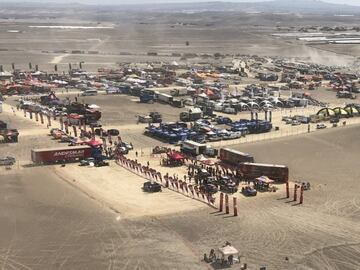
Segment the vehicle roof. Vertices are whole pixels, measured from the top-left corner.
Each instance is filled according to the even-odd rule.
[[[250,156],[251,158],[251,155],[247,153],[241,152],[233,149],[227,148],[220,148],[222,149],[229,152],[242,155],[245,156]]]
[[[82,145],[80,146],[72,146],[67,148],[65,147],[49,148],[36,149],[32,149],[33,152],[38,152],[49,151],[53,151],[70,150],[74,150],[87,149],[92,147],[86,145]]]
[[[241,164],[244,165],[252,165],[256,166],[269,167],[287,168],[287,166],[283,165],[269,164],[257,163],[245,162]]]

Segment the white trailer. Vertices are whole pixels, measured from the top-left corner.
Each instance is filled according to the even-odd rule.
[[[173,97],[170,95],[163,93],[159,93],[157,97],[157,99],[159,102],[168,103],[166,104],[171,104],[173,101]]]

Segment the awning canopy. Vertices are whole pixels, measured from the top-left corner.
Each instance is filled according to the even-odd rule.
[[[265,184],[269,184],[274,183],[274,180],[273,180],[266,176],[262,176],[255,179],[257,180],[257,181]]]
[[[103,143],[100,141],[92,139],[93,140],[88,141],[87,144],[92,147],[97,147],[102,145]]]
[[[169,159],[177,161],[185,159],[183,158],[185,157],[181,154],[177,152],[173,152],[170,154],[168,154]]]
[[[227,245],[227,246],[220,248],[218,250],[222,255],[226,256],[235,255],[239,254],[239,251],[235,248],[232,246]]]
[[[72,114],[74,113],[70,114],[69,113],[68,118],[75,119],[81,119],[82,117],[82,116],[78,114]]]
[[[95,104],[92,104],[88,106],[88,108],[93,109],[100,109],[100,107],[99,106]]]

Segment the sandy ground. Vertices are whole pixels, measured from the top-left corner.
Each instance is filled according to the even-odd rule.
[[[151,61],[179,61],[179,57],[173,57],[171,53],[198,53],[251,54],[288,57],[306,57],[315,62],[327,64],[344,64],[354,59],[358,54],[357,45],[331,45],[311,47],[293,39],[289,40],[275,37],[271,35],[278,32],[276,26],[289,26],[333,24],[352,25],[353,21],[346,18],[338,18],[323,16],[295,16],[285,15],[243,14],[229,13],[225,16],[205,12],[201,14],[159,14],[123,13],[113,16],[104,11],[100,19],[97,12],[93,13],[69,14],[58,12],[54,19],[51,9],[48,19],[41,20],[47,11],[39,11],[39,18],[34,20],[18,19],[2,20],[7,16],[6,11],[2,10],[0,16],[0,59],[6,70],[11,68],[11,63],[15,63],[19,68],[27,68],[29,61],[45,69],[52,69],[56,63],[60,71],[66,71],[68,63],[78,63],[84,60],[86,69],[94,70],[101,66],[116,66],[118,62]],[[89,25],[102,19],[114,27],[109,29],[63,29],[29,28],[33,25],[68,25],[73,23],[77,25]],[[149,52],[156,52],[161,56],[155,57],[149,57],[145,55]],[[88,51],[97,51],[99,54],[89,54]],[[85,52],[83,53],[71,53],[76,50]],[[226,61],[230,62],[233,57],[228,57]],[[12,29],[19,32],[7,32]],[[189,41],[190,45],[186,46],[185,42]],[[202,61],[199,57],[195,61]],[[216,60],[219,63],[225,60]]]
[[[0,254],[5,269],[19,268],[28,269],[140,269],[208,269],[207,265],[201,262],[202,254],[229,241],[240,250],[242,261],[247,263],[253,270],[265,265],[270,269],[358,269],[360,265],[359,210],[359,188],[356,183],[360,176],[357,170],[359,142],[357,138],[359,133],[359,125],[329,129],[307,134],[257,142],[247,142],[232,147],[253,154],[257,161],[285,164],[289,166],[292,180],[311,181],[313,190],[305,192],[304,205],[300,206],[286,199],[283,189],[274,194],[261,194],[255,198],[246,198],[239,195],[239,216],[223,215],[200,203],[168,190],[158,194],[142,194],[141,187],[144,180],[113,164],[108,168],[84,168],[76,165],[39,167],[28,167],[31,148],[58,145],[46,135],[49,130],[18,112],[14,116],[9,106],[5,105],[1,117],[10,122],[12,127],[20,127],[20,143],[11,145],[0,145],[1,153],[12,153],[20,162],[10,171],[0,168],[2,211]],[[129,127],[136,135],[139,129],[133,124]],[[150,164],[155,165],[159,159],[152,159]],[[89,257],[92,263],[88,265]]]
[[[188,199],[179,194],[166,189],[161,193],[152,194],[144,193],[141,188],[143,184],[146,180],[124,169],[112,162],[110,167],[97,168],[85,167],[79,167],[78,164],[71,165],[67,165],[65,169],[56,167],[54,172],[59,176],[75,185],[97,200],[102,202],[107,206],[120,214],[121,217],[128,218],[141,217],[146,216],[165,215],[205,208],[206,206]]]
[[[5,268],[44,269],[102,269],[108,267],[112,269],[208,269],[201,261],[202,254],[228,240],[240,250],[243,262],[247,262],[252,270],[264,265],[272,269],[357,269],[359,265],[359,202],[357,180],[359,176],[356,170],[359,126],[355,126],[314,133],[306,136],[295,136],[279,140],[240,145],[238,149],[252,153],[259,162],[270,161],[289,164],[293,178],[311,181],[314,189],[306,193],[303,207],[283,199],[283,193],[244,199],[239,203],[239,216],[235,218],[220,213],[170,191],[150,196],[141,193],[142,180],[115,166],[108,168],[81,168],[73,164],[62,169],[58,166],[29,168],[20,166],[10,171],[0,170],[2,201],[1,245],[2,262]],[[45,143],[44,135],[28,136],[12,147],[13,153],[26,154],[23,149],[34,143]],[[15,125],[18,118],[9,114]],[[10,146],[0,145],[1,149],[5,149]],[[289,261],[283,260],[287,256]],[[89,258],[92,263],[88,265]]]
[[[360,146],[358,138],[360,129],[355,120],[352,126],[303,134],[305,126],[289,127],[282,125],[279,119],[291,111],[281,111],[274,114],[274,124],[281,126],[279,132],[252,136],[231,143],[234,148],[253,154],[257,161],[286,164],[290,167],[291,179],[312,182],[313,190],[305,192],[304,205],[300,206],[285,199],[283,191],[251,198],[239,197],[239,216],[224,215],[200,203],[168,190],[158,194],[142,194],[141,187],[144,180],[113,164],[108,168],[81,168],[76,165],[39,167],[30,167],[30,148],[58,146],[58,142],[49,139],[46,127],[24,118],[20,112],[14,115],[6,104],[0,117],[21,132],[18,144],[0,144],[0,154],[16,156],[18,162],[10,171],[0,166],[0,264],[3,269],[179,269],[214,269],[201,261],[203,254],[229,241],[240,250],[242,263],[247,262],[250,269],[258,269],[262,266],[272,269],[331,270],[336,269],[355,270],[360,268],[359,186],[358,153]],[[67,70],[67,63],[85,61],[85,69],[94,70],[101,66],[116,66],[116,62],[145,61],[171,61],[179,58],[168,56],[175,52],[213,53],[217,52],[308,57],[315,62],[342,64],[350,59],[343,53],[357,55],[356,46],[310,48],[296,41],[281,40],[270,36],[275,30],[276,25],[302,25],[326,23],[346,23],[333,18],[247,15],[239,19],[237,13],[225,17],[205,14],[198,18],[191,15],[157,16],[155,25],[152,18],[143,18],[141,14],[117,17],[114,29],[98,30],[65,30],[29,29],[29,24],[40,23],[38,19],[28,22],[0,19],[0,61],[7,71],[14,61],[17,68],[27,68],[28,61],[50,71],[57,62],[60,70]],[[141,134],[144,126],[135,124],[135,116],[155,110],[163,114],[165,121],[177,121],[180,110],[164,105],[138,105],[133,98],[124,96],[110,97],[85,98],[103,107],[105,125],[111,127],[121,127],[122,136],[138,148],[147,149],[160,143]],[[345,101],[336,100],[334,92],[312,91],[318,99],[342,105]],[[98,50],[100,55],[54,53],[55,50]],[[160,57],[146,57],[148,51],[160,52]],[[74,22],[65,16],[57,22]],[[86,23],[86,15],[80,14],[81,23]],[[10,29],[19,30],[19,33],[6,33]],[[129,52],[135,55],[120,55],[121,52]],[[188,25],[177,24],[185,21],[192,23]],[[184,46],[187,39],[191,46]],[[228,57],[224,62],[230,62],[232,58]],[[44,23],[55,22],[53,18]]]

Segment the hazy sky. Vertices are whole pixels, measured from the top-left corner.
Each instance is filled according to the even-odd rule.
[[[213,1],[236,2],[251,2],[272,1],[270,0],[0,0],[0,2],[16,2],[14,1],[21,2],[53,2],[58,3],[62,2],[65,3],[74,2],[92,4],[128,4],[151,3],[169,3],[192,2],[209,2]],[[360,6],[360,0],[323,0],[324,2],[328,2],[342,4],[347,4],[356,5]],[[289,2],[295,1],[297,0],[289,0]]]

